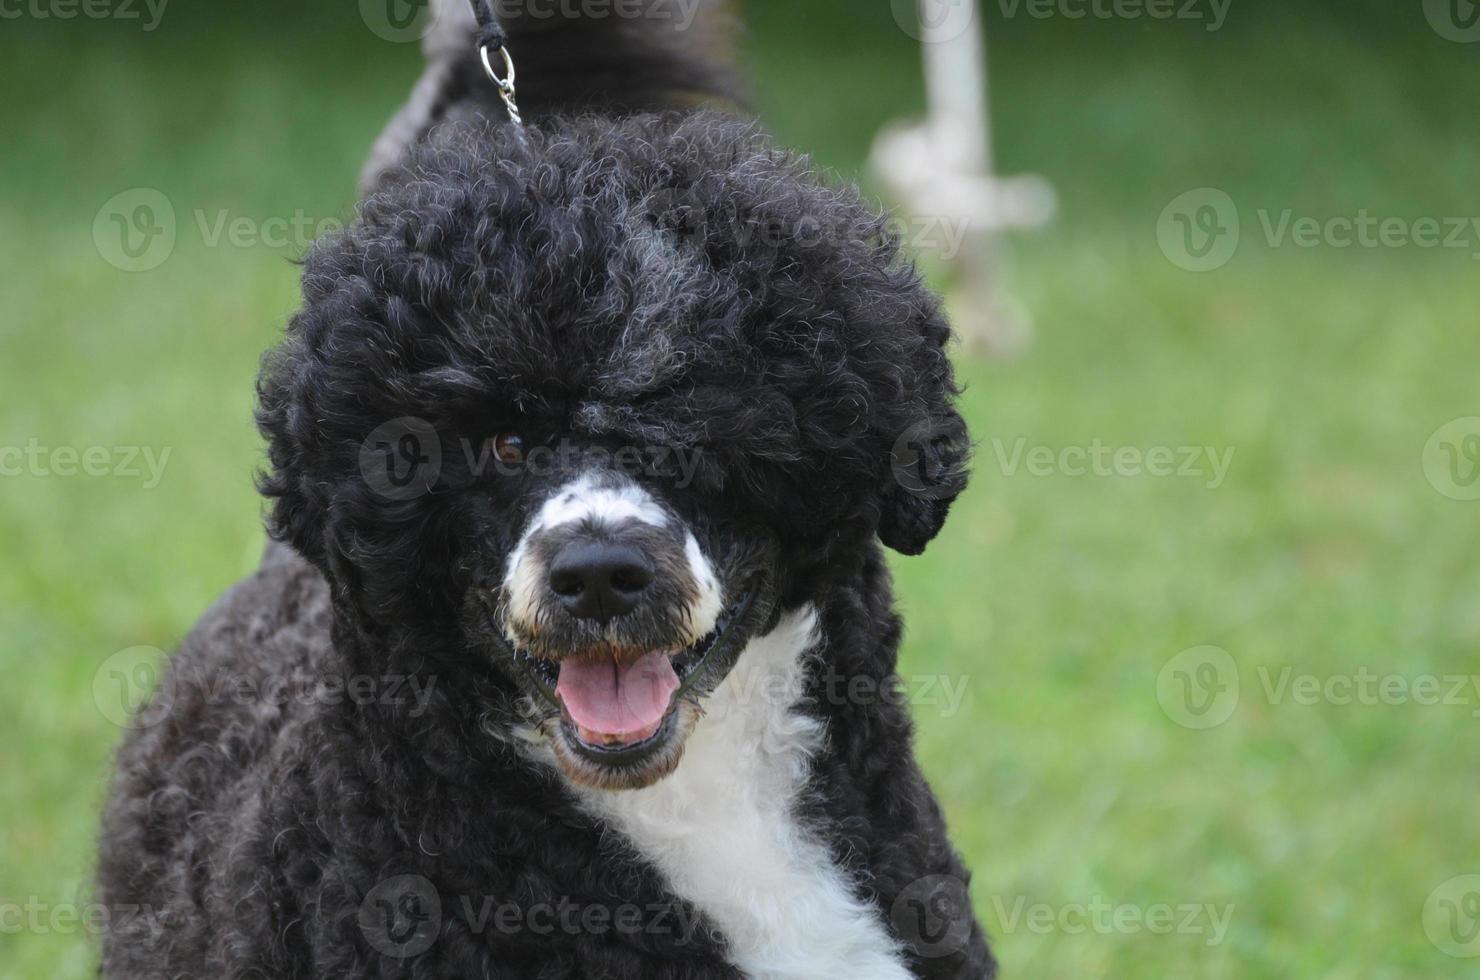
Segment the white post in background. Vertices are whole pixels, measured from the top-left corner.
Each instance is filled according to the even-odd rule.
[[[984,46],[981,33],[972,26],[961,29],[953,26],[948,17],[930,16],[933,0],[923,0],[920,11],[924,70],[929,111],[928,128],[933,147],[943,165],[957,173],[987,173],[991,163],[990,133],[987,123],[987,84]]]
[[[993,176],[984,42],[975,0],[918,0],[918,21],[905,27],[922,42],[929,117],[922,123],[891,125],[878,134],[870,161],[888,188],[918,220],[953,224],[954,234],[921,234],[921,240],[935,241],[941,256],[952,268],[957,288],[950,298],[954,324],[970,349],[1004,355],[1025,346],[1032,330],[1024,315],[1006,312],[999,296],[994,251],[998,233],[1005,228],[1038,226],[1049,219],[1056,205],[1051,185],[1033,175],[1002,178]]]

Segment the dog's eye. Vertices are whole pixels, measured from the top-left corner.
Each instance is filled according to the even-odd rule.
[[[496,459],[504,463],[517,463],[523,459],[525,446],[523,437],[515,432],[505,432],[497,435],[491,441],[492,452]]]

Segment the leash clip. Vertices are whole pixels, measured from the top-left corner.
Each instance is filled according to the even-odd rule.
[[[514,124],[522,126],[523,120],[517,105],[515,91],[516,70],[513,60],[506,46],[500,45],[498,49],[502,56],[505,68],[505,75],[501,78],[494,69],[490,56],[489,45],[485,44],[479,47],[480,57],[487,76],[497,88],[511,120]]]

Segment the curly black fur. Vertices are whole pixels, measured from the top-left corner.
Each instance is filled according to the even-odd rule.
[[[895,699],[841,700],[823,696],[824,673],[887,683],[895,672],[899,630],[879,542],[915,554],[936,534],[965,479],[965,451],[940,309],[874,211],[851,189],[831,187],[742,122],[706,113],[548,119],[517,139],[510,128],[456,120],[381,184],[350,228],[313,248],[304,277],[304,307],[261,372],[259,421],[272,465],[262,482],[276,546],[260,571],[223,598],[182,645],[154,706],[122,748],[102,842],[102,901],[141,912],[115,918],[103,952],[106,977],[730,978],[723,936],[668,891],[660,875],[579,807],[554,772],[527,761],[513,736],[519,689],[486,653],[493,640],[470,597],[490,587],[537,497],[530,477],[490,481],[458,449],[510,428],[587,447],[660,446],[691,452],[698,464],[683,487],[652,478],[653,489],[733,568],[764,554],[777,609],[814,602],[825,626],[806,707],[828,724],[803,815],[896,930],[918,977],[988,977],[993,965],[969,908],[955,910],[960,939],[944,951],[898,924],[898,901],[922,878],[967,879],[912,756],[910,720]],[[367,482],[360,453],[372,431],[403,416],[426,420],[445,451],[427,493],[390,500]],[[440,911],[431,941],[392,949],[361,918],[390,881],[426,882]],[[498,930],[478,918],[486,904],[644,910],[642,930]],[[260,697],[286,677],[316,697]],[[372,679],[358,694],[337,678]],[[419,682],[391,696],[391,678]]]

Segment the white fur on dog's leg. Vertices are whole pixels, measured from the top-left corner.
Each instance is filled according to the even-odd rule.
[[[809,760],[826,739],[822,725],[794,709],[802,691],[805,654],[817,644],[817,615],[809,604],[786,613],[771,634],[751,640],[731,674],[706,702],[706,715],[688,741],[683,759],[676,772],[647,789],[624,791],[576,790],[585,807],[619,832],[664,875],[673,891],[709,917],[725,935],[732,963],[756,980],[907,980],[910,976],[878,910],[857,898],[846,875],[832,861],[825,846],[805,832],[794,816],[795,804],[808,776]]]

